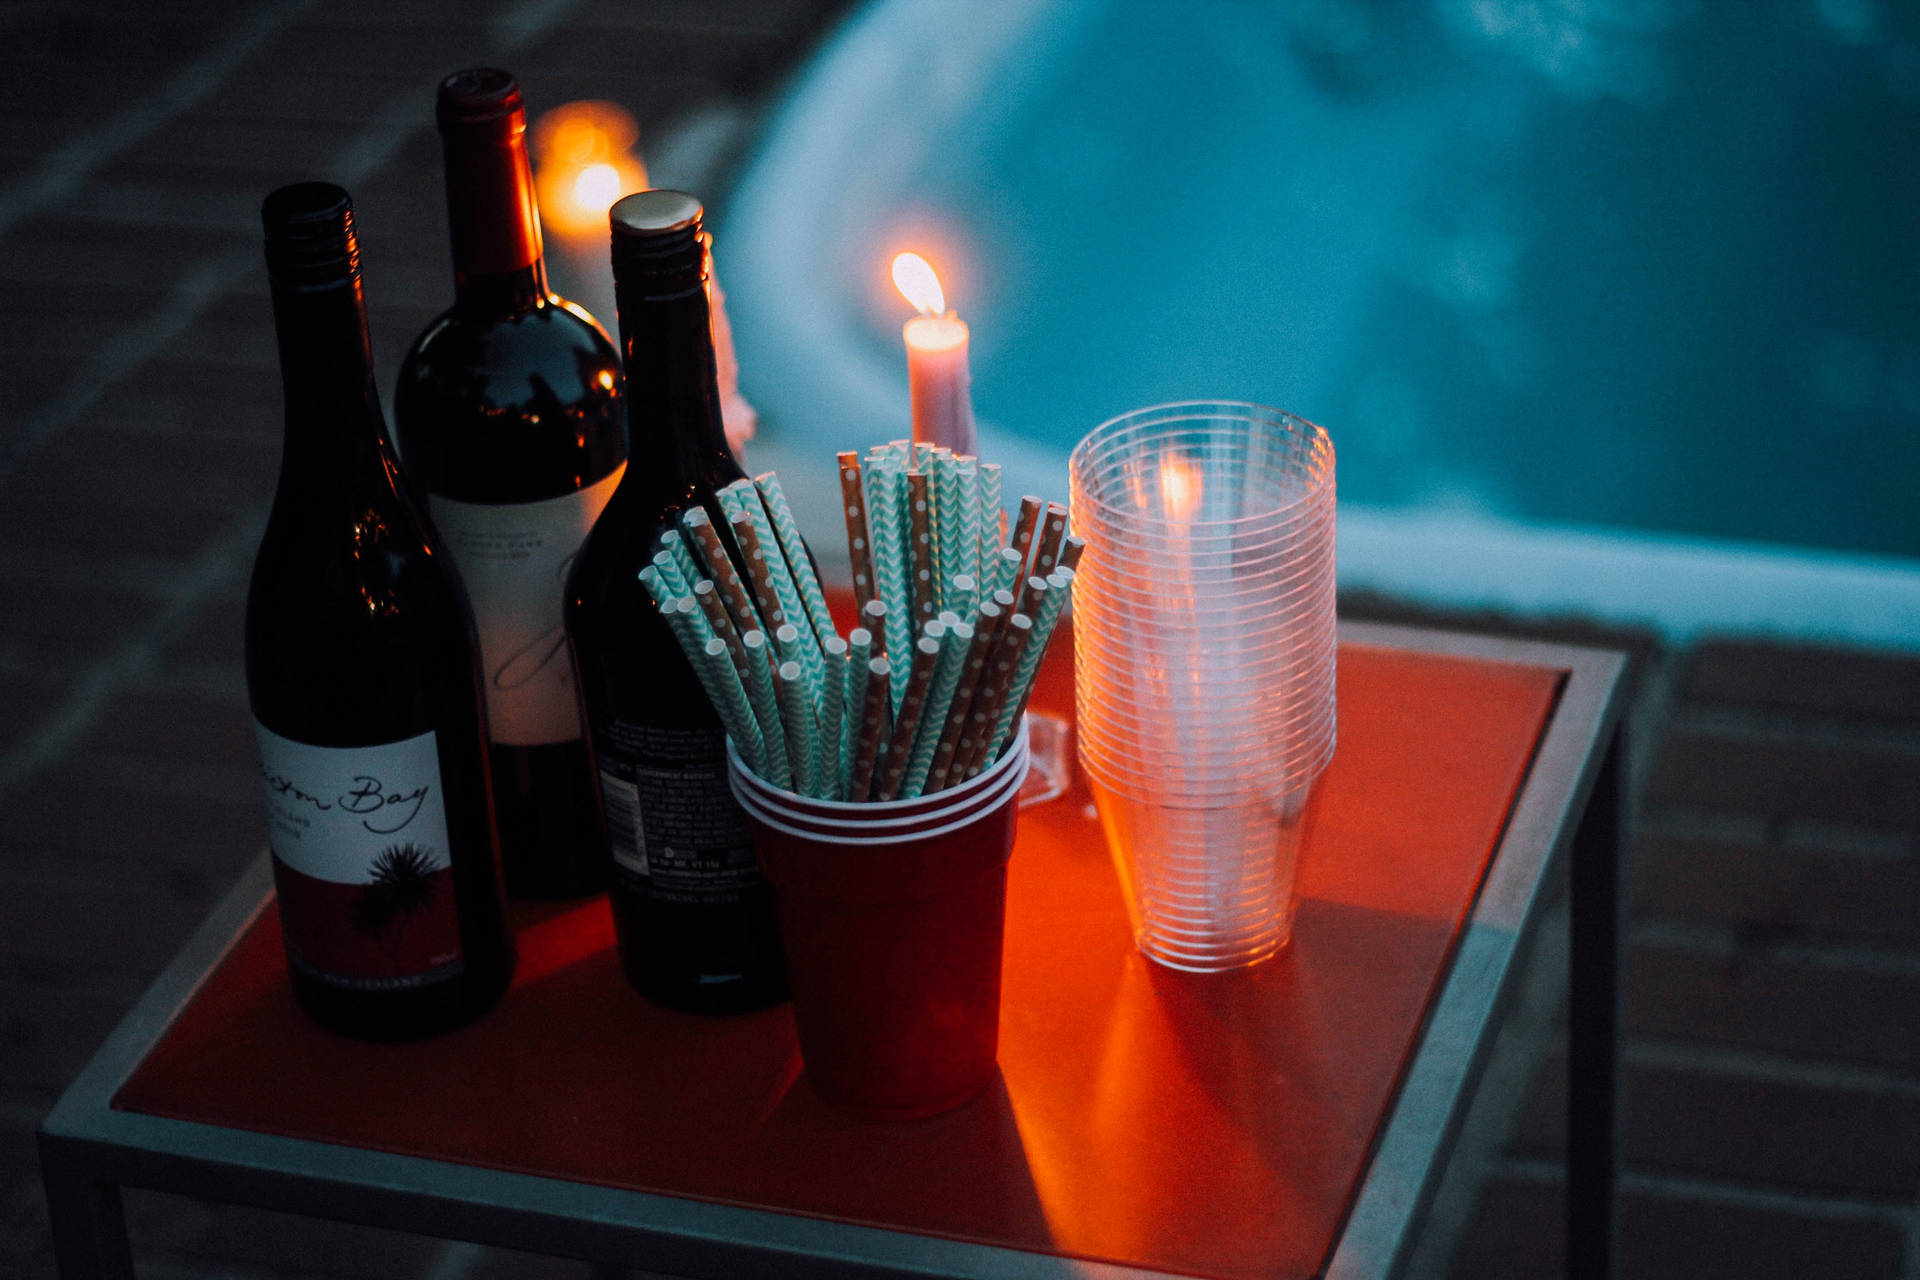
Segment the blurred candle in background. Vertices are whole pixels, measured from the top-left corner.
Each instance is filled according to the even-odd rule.
[[[902,330],[907,351],[912,410],[912,437],[915,442],[948,447],[958,453],[974,455],[978,452],[970,394],[969,329],[946,305],[944,294],[934,269],[918,254],[907,252],[896,255],[891,266],[895,287],[921,313],[908,321]]]
[[[530,131],[538,199],[549,240],[564,292],[589,309],[617,341],[615,303],[610,259],[608,209],[621,197],[652,186],[645,164],[635,150],[640,130],[632,114],[608,101],[584,100],[561,105],[543,114]],[[727,440],[744,467],[744,445],[753,435],[758,415],[739,392],[737,360],[716,271],[709,281],[718,385]]]

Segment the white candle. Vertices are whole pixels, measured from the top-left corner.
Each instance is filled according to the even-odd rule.
[[[912,411],[912,437],[915,442],[947,447],[960,454],[976,455],[978,451],[970,396],[969,329],[945,304],[944,294],[933,270],[918,254],[902,253],[893,261],[893,278],[897,288],[921,313],[904,324],[903,335],[907,351]]]

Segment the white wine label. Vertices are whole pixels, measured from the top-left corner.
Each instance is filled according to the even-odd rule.
[[[563,624],[564,587],[575,555],[624,474],[624,462],[607,477],[574,493],[536,502],[494,505],[470,503],[430,494],[430,512],[464,582],[475,616],[486,677],[486,695],[492,741],[512,745],[536,745],[576,740],[582,732]]]
[[[343,985],[368,988],[408,985],[442,973],[460,962],[460,944],[436,737],[433,731],[393,743],[351,748],[318,747],[284,738],[256,723],[282,925],[292,961],[308,972]]]

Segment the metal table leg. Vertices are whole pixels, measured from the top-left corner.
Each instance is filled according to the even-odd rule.
[[[42,1133],[39,1140],[42,1170],[57,1265],[62,1280],[135,1280],[119,1186],[90,1176],[83,1154],[65,1142]]]
[[[1626,850],[1622,840],[1623,818],[1624,728],[1615,727],[1586,809],[1572,843],[1570,870],[1571,917],[1566,1210],[1566,1267],[1569,1280],[1605,1280],[1613,1274],[1617,1240],[1618,1101],[1620,1089],[1621,939]]]

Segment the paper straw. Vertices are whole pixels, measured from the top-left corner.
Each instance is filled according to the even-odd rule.
[[[662,548],[654,553],[650,560],[650,566],[659,573],[670,592],[676,597],[683,596],[690,593],[693,579],[688,578],[677,561],[668,550]]]
[[[885,601],[877,599],[868,602],[861,610],[863,626],[870,633],[874,657],[885,657],[888,651],[887,636],[891,611]]]
[[[776,474],[768,471],[753,480],[799,595],[806,620],[811,624],[816,649],[837,633],[810,556]]]
[[[938,610],[932,537],[933,515],[929,478],[925,473],[917,470],[907,472],[909,503],[909,565],[913,620],[917,627],[933,619]]]
[[[768,644],[765,634],[756,629],[741,634],[741,642],[748,655],[747,693],[764,740],[766,772],[761,775],[778,787],[792,789],[793,781],[789,765],[789,752],[767,653]]]
[[[677,528],[669,527],[661,532],[658,540],[660,547],[671,554],[689,586],[702,579],[702,575],[682,533]]]
[[[977,581],[970,572],[955,575],[948,585],[949,610],[962,620],[971,620],[977,611],[980,599]]]
[[[1044,505],[1039,498],[1027,494],[1021,500],[1019,515],[1008,545],[1021,557],[1015,575],[1016,583],[1026,575],[1026,569],[1031,559],[1031,553]]]
[[[709,578],[714,582],[739,634],[761,630],[765,625],[738,574],[707,512],[698,506],[685,510],[680,517],[681,525],[705,566]]]
[[[663,576],[655,566],[648,564],[638,572],[638,579],[647,590],[657,606],[664,610],[677,596],[668,586]]]
[[[725,643],[741,680],[746,678],[746,655],[739,642],[739,635],[719,595],[718,589],[712,579],[700,578],[693,584],[692,597],[703,612],[714,635]]]
[[[1056,570],[1046,581],[1047,591],[1040,598],[1031,636],[1021,654],[1007,697],[1003,703],[986,755],[988,761],[997,757],[1010,735],[1019,715],[1026,706],[1038,668],[1069,593],[1073,578],[1072,570]]]
[[[757,612],[770,632],[789,621],[773,582],[772,568],[749,516],[742,512],[731,516],[729,522],[745,568],[747,580]]]
[[[932,545],[936,568],[935,594],[939,609],[958,611],[954,604],[955,580],[962,575],[975,575],[977,582],[979,529],[978,524],[977,468],[972,458],[959,458],[943,451],[935,456],[931,480],[932,498]]]
[[[949,586],[960,574],[968,575],[978,584],[981,570],[981,520],[979,463],[975,457],[961,457],[953,464],[958,476],[959,504],[957,546],[957,569],[949,577]]]
[[[838,800],[843,798],[846,760],[846,661],[849,650],[849,643],[835,635],[822,642],[825,662],[820,702],[819,725],[820,754],[817,781],[823,798]]]
[[[790,623],[783,623],[774,633],[775,650],[782,663],[793,662],[799,665],[801,673],[801,685],[811,707],[818,708],[825,679],[824,657],[819,675],[809,669],[805,660],[807,631]]]
[[[896,798],[902,785],[930,684],[943,646],[944,627],[936,620],[927,622],[921,637],[915,642],[906,695],[894,720],[884,764],[875,785],[876,798],[883,801]]]
[[[984,570],[979,576],[985,579],[984,566],[997,552],[1004,540],[1005,513],[1002,507],[1001,464],[981,462],[979,466],[980,528],[980,556]]]
[[[819,735],[815,709],[807,692],[807,678],[801,663],[789,660],[780,666],[779,702],[794,782],[793,790],[805,795],[820,798],[822,793],[819,777]]]
[[[899,793],[902,798],[913,798],[923,794],[930,767],[944,729],[947,715],[975,633],[973,628],[948,611],[939,618],[945,629],[939,655]]]
[[[985,585],[986,595],[990,597],[1000,591],[1011,591],[1018,582],[1023,561],[1020,552],[1011,546],[999,547],[986,564],[991,576]]]
[[[983,674],[999,625],[1006,615],[994,601],[982,602],[962,667],[932,759],[923,793],[938,791],[948,784],[948,774],[959,745],[968,712]]]
[[[837,454],[843,508],[857,609],[862,610],[876,596],[876,586],[868,525],[866,496],[862,482],[858,452],[848,451]]]
[[[1022,585],[1015,610],[1037,620],[1041,599],[1048,594],[1050,589],[1046,580],[1042,576],[1030,575]]]
[[[841,766],[838,784],[842,799],[855,799],[851,791],[851,776],[853,759],[859,736],[862,702],[869,664],[873,656],[873,634],[865,627],[855,627],[848,633],[844,663],[844,684],[842,725]]]
[[[797,572],[775,527],[769,510],[764,503],[761,492],[753,481],[742,479],[727,486],[721,492],[731,495],[751,526],[755,540],[767,569],[767,580],[775,594],[784,621],[792,623],[801,629],[806,655],[801,661],[811,677],[817,679],[820,667],[819,647],[797,581]],[[800,543],[796,530],[795,538],[803,563],[806,559],[804,544]]]
[[[1086,540],[1071,534],[1062,540],[1061,549],[1057,566],[1058,569],[1075,570],[1086,547]]]
[[[1062,543],[1067,534],[1069,519],[1068,509],[1059,503],[1048,502],[1041,531],[1037,538],[1031,574],[1043,579],[1057,567]]]
[[[989,660],[985,696],[977,698],[969,712],[966,734],[961,749],[967,752],[964,764],[959,766],[961,779],[971,778],[983,770],[992,760],[987,751],[1021,657],[1027,647],[1032,629],[1032,621],[1027,615],[1015,613],[1006,619]],[[955,780],[950,768],[949,781]]]
[[[886,607],[884,631],[875,630],[876,639],[887,653],[908,655],[914,636],[906,543],[906,481],[897,461],[888,450],[878,450],[862,473],[867,490],[866,508],[876,587]],[[896,704],[904,689],[905,672],[904,668],[894,673]]]
[[[689,649],[689,658],[694,648],[703,648],[707,641],[716,637],[692,594],[685,594],[676,598],[674,615],[670,620],[678,630],[682,630],[693,639]]]
[[[756,774],[766,775],[765,746],[757,721],[726,642],[716,637],[701,649],[696,669],[702,684],[729,734],[734,740],[742,756]]]
[[[863,683],[860,729],[849,771],[848,800],[866,800],[871,792],[874,770],[881,746],[889,735],[892,679],[889,660],[884,657],[869,659]]]

